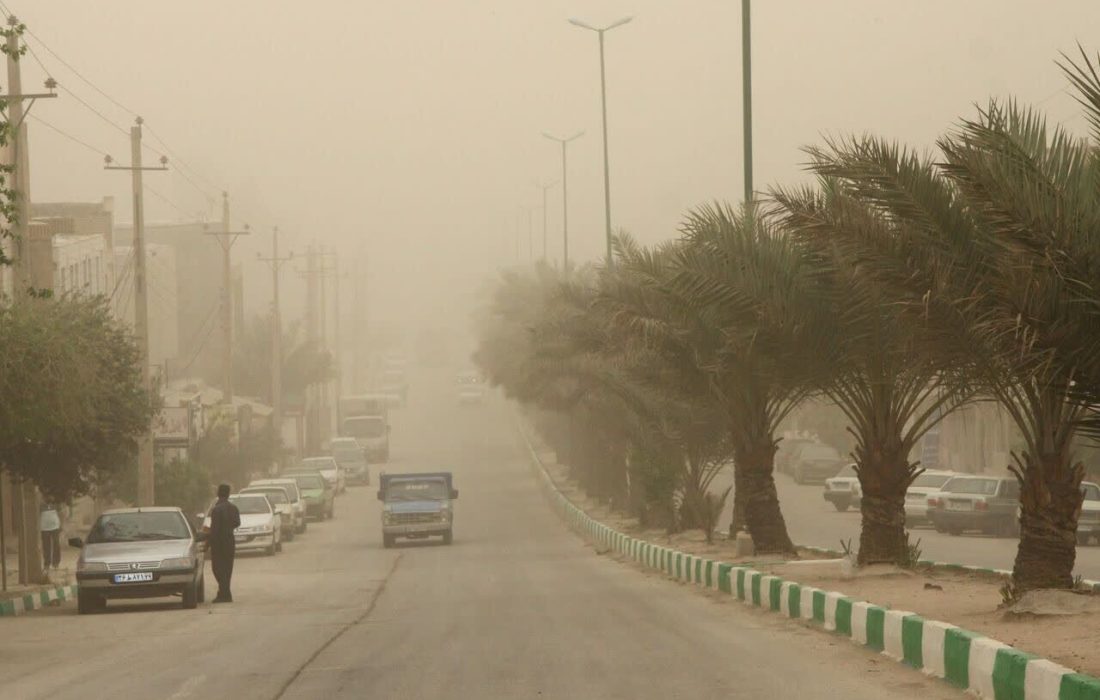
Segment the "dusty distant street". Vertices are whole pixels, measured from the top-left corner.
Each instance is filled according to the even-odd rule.
[[[763,615],[600,557],[564,527],[536,489],[505,404],[457,407],[453,394],[453,372],[414,375],[409,407],[395,414],[393,470],[454,469],[460,493],[454,546],[416,544],[383,550],[373,487],[353,488],[338,501],[336,521],[315,524],[279,556],[240,558],[234,585],[236,604],[183,611],[174,605],[112,603],[106,614],[77,617],[74,604],[0,621],[0,693],[5,699],[134,698],[484,698],[864,698],[959,697],[957,692],[844,641]]]

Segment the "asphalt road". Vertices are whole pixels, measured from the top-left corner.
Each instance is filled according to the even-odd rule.
[[[499,401],[462,409],[455,405],[450,372],[416,376],[408,407],[394,417],[392,471],[453,469],[460,492],[453,546],[419,543],[390,550],[382,549],[377,505],[371,488],[352,489],[338,500],[335,521],[315,524],[277,556],[240,558],[234,582],[235,603],[183,611],[174,603],[111,604],[106,614],[77,616],[72,603],[0,622],[0,696],[6,699],[169,698],[263,699],[364,698],[749,698],[958,698],[959,692],[848,642],[638,570],[600,555],[567,530],[539,493],[512,425],[510,409]]]
[[[781,505],[791,537],[796,543],[839,550],[841,541],[851,540],[853,547],[858,546],[860,531],[860,515],[857,507],[841,513],[822,497],[823,485],[796,485],[788,475],[777,473],[775,477]],[[1012,570],[1019,539],[968,533],[958,536],[937,532],[931,528],[922,526],[910,530],[910,542],[920,541],[922,558],[936,561]],[[1076,572],[1087,579],[1100,580],[1100,546],[1092,545],[1077,547]],[[719,491],[732,483],[732,474],[721,474],[715,481],[713,489]],[[724,528],[729,522],[729,505],[720,523]]]

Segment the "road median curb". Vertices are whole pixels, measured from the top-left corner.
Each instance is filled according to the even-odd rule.
[[[532,468],[552,504],[571,528],[598,545],[648,568],[655,569],[676,580],[736,597],[747,605],[780,614],[847,638],[926,674],[990,700],[1100,700],[1100,679],[1090,677],[981,635],[944,622],[929,620],[913,613],[891,609],[760,572],[750,567],[704,558],[624,534],[589,516],[562,493],[536,452],[522,426],[519,431],[532,458]]]
[[[30,611],[42,608],[56,601],[72,600],[76,598],[77,585],[54,586],[46,587],[26,592],[20,595],[0,600],[0,617],[8,617],[20,615]]]

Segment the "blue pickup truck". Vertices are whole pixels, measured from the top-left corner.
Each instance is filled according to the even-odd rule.
[[[454,515],[453,503],[458,497],[458,491],[453,488],[453,478],[450,472],[385,474],[380,475],[379,500],[383,502],[382,520],[384,548],[393,547],[397,538],[421,539],[437,535],[443,537],[443,544],[452,544]]]

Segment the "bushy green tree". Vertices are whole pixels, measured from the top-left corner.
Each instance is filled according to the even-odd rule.
[[[129,332],[111,317],[106,301],[101,298],[36,296],[0,303],[0,463],[14,478],[32,481],[48,499],[60,502],[88,493],[96,481],[125,467],[136,452],[136,438],[147,430],[156,406],[141,382],[139,352]]]

